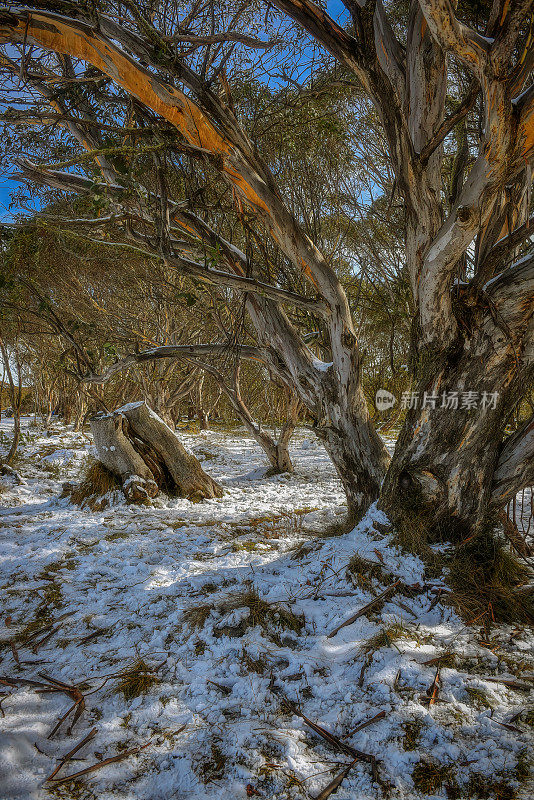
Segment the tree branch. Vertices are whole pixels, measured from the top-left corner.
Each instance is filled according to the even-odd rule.
[[[504,507],[521,489],[534,485],[534,415],[505,440],[499,457],[494,475],[492,494],[492,503],[498,507]]]
[[[432,35],[444,50],[453,52],[474,75],[481,81],[489,65],[489,53],[492,42],[458,20],[454,13],[450,0],[418,0]]]
[[[443,141],[450,132],[469,112],[473,108],[480,90],[478,83],[473,81],[470,86],[467,93],[457,107],[455,111],[446,117],[439,126],[431,140],[425,145],[420,154],[421,163],[425,165],[432,154]]]
[[[163,37],[165,41],[173,43],[188,43],[202,45],[231,42],[239,43],[251,48],[269,50],[280,44],[280,40],[263,41],[254,37],[248,35],[235,32],[226,32],[208,36],[179,34],[174,34],[171,36]]]
[[[174,266],[182,272],[203,281],[217,285],[222,285],[263,296],[278,302],[290,303],[306,310],[327,317],[328,311],[324,303],[313,298],[307,298],[294,292],[276,287],[251,278],[244,277],[204,266],[198,263],[182,257],[168,258],[166,259],[170,265]]]
[[[213,355],[227,354],[231,352],[237,354],[239,358],[246,358],[263,361],[263,354],[261,348],[247,345],[242,345],[231,343],[214,343],[212,344],[186,345],[175,345],[163,346],[136,353],[132,353],[114,363],[100,375],[91,373],[82,378],[81,383],[105,383],[115,374],[137,363],[144,363],[160,359],[171,358],[187,358],[202,357]]]
[[[340,26],[321,8],[314,2],[310,0],[271,0],[271,4],[286,14],[298,23],[320,43],[338,60],[358,75],[364,87],[368,85],[366,73],[362,66],[362,54],[358,41]]]

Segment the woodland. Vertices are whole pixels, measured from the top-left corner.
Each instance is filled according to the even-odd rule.
[[[428,798],[519,800],[532,796],[534,546],[534,4],[527,0],[56,0],[0,7],[0,719],[0,799],[217,798]]]

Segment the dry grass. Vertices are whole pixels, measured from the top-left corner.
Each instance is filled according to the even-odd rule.
[[[105,497],[108,493],[117,490],[121,488],[120,480],[100,462],[96,460],[91,460],[83,473],[81,482],[70,491],[70,498],[71,502],[82,507],[86,506],[93,510],[101,510],[107,505]]]
[[[289,608],[280,603],[270,603],[262,599],[253,587],[242,592],[236,593],[227,600],[222,610],[233,610],[241,608],[249,608],[249,617],[245,621],[248,627],[260,626],[265,629],[271,625],[300,634],[304,624],[304,617],[295,615]]]
[[[375,582],[386,583],[391,579],[391,574],[386,571],[380,563],[363,558],[359,554],[355,554],[350,560],[347,566],[347,575],[351,581],[356,583],[360,587],[368,589],[372,587]]]
[[[82,779],[76,779],[65,784],[61,784],[60,786],[48,785],[44,788],[48,795],[55,800],[98,800],[98,796],[92,791]]]
[[[269,664],[268,660],[264,654],[260,654],[256,659],[252,658],[248,652],[244,649],[242,652],[240,659],[241,664],[250,672],[254,672],[260,675],[264,675]]]
[[[500,778],[493,779],[479,773],[473,773],[469,778],[467,783],[458,794],[459,797],[465,797],[471,800],[513,800],[517,796],[514,788],[506,781]]]
[[[216,604],[200,604],[184,611],[183,616],[184,619],[191,629],[199,629],[203,627],[212,610],[216,610]]]
[[[134,662],[119,673],[119,680],[114,688],[114,691],[122,694],[126,700],[130,700],[141,695],[146,693],[154,685],[159,683],[159,679],[142,658],[138,658]]]
[[[218,611],[224,614],[242,608],[248,609],[249,615],[234,626],[218,626],[215,632],[219,635],[242,636],[248,628],[259,626],[273,638],[273,629],[289,630],[299,635],[304,625],[304,618],[293,613],[288,607],[281,603],[271,603],[262,599],[254,587],[238,592],[231,593],[228,597],[211,604],[205,603],[192,607],[184,612],[184,619],[191,629],[199,629],[203,627],[212,611]]]
[[[419,744],[420,736],[423,725],[422,721],[419,720],[407,721],[403,726],[404,733],[403,742],[403,747],[405,751],[412,751],[416,750]]]
[[[406,552],[419,556],[425,565],[428,576],[438,576],[443,566],[443,556],[432,549],[429,543],[428,533],[428,529],[424,522],[418,514],[414,513],[412,516],[406,514],[402,525],[395,528],[392,538],[392,544],[396,545]]]
[[[309,555],[313,552],[318,549],[319,545],[317,543],[309,542],[301,542],[289,548],[288,552],[292,560],[299,560]]]
[[[209,757],[199,765],[198,772],[199,778],[206,784],[223,778],[227,767],[227,759],[220,747],[218,742],[213,741],[211,744]]]
[[[437,793],[441,788],[444,782],[451,778],[452,772],[452,767],[447,765],[443,765],[427,760],[421,759],[415,766],[412,773],[412,779],[417,790],[423,794],[427,795]]]
[[[485,617],[485,622],[524,623],[531,624],[534,620],[534,602],[532,594],[519,591],[522,584],[526,583],[529,577],[529,569],[517,560],[502,542],[491,531],[487,534],[482,534],[456,548],[448,566],[449,571],[448,582],[453,591],[449,596],[449,600],[468,623]]]
[[[413,631],[412,631],[400,623],[394,623],[391,625],[382,627],[378,632],[362,643],[359,649],[359,654],[365,654],[372,653],[384,647],[394,647],[396,642],[405,639],[412,639],[416,638]]]
[[[464,688],[474,704],[477,708],[486,708],[493,709],[494,707],[493,703],[490,700],[486,692],[478,688],[470,686]]]
[[[529,579],[529,570],[511,552],[500,536],[498,525],[489,520],[481,533],[461,541],[461,528],[453,532],[460,543],[453,546],[452,553],[447,555],[434,551],[430,545],[428,530],[423,519],[415,513],[412,518],[405,519],[402,526],[396,529],[392,541],[403,549],[420,557],[425,564],[428,576],[439,576],[445,567],[448,571],[448,582],[453,592],[447,598],[466,622],[483,621],[485,625],[494,622],[533,624],[534,620],[534,593],[518,590]]]
[[[303,528],[303,519],[309,513],[318,509],[311,507],[305,507],[289,512],[282,512],[271,514],[260,515],[229,525],[233,530],[233,536],[248,535],[253,531],[267,539],[278,539],[305,535]]]

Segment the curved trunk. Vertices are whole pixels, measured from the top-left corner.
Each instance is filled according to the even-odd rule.
[[[316,434],[323,444],[336,469],[346,494],[349,520],[355,524],[361,519],[369,507],[378,498],[381,483],[389,462],[389,456],[383,443],[369,420],[362,419],[361,415],[340,414],[338,408],[333,408],[335,424],[331,417],[328,424],[315,427]]]
[[[253,418],[241,395],[239,380],[240,368],[239,363],[234,371],[233,380],[233,386],[228,385],[222,373],[214,367],[205,364],[203,369],[217,381],[221,392],[223,392],[231,404],[240,420],[265,453],[271,466],[271,474],[280,474],[286,472],[292,473],[294,468],[289,451],[289,442],[297,424],[300,404],[298,398],[294,395],[290,398],[287,413],[287,418],[281,430],[277,440],[261,427]]]
[[[91,427],[99,460],[111,471],[121,479],[124,493],[128,500],[135,502],[156,496],[161,488],[193,501],[222,496],[222,488],[209,476],[205,473],[197,459],[185,450],[177,437],[163,421],[145,403],[141,402],[127,405],[109,414],[100,414],[90,420]]]

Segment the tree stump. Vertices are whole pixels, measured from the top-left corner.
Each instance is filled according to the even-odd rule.
[[[110,413],[97,415],[90,419],[90,423],[98,458],[104,466],[120,478],[125,496],[130,502],[139,502],[156,496],[161,489],[196,502],[209,498],[222,496],[222,487],[204,472],[198,460],[191,454],[187,452],[173,431],[143,401],[126,405]]]

